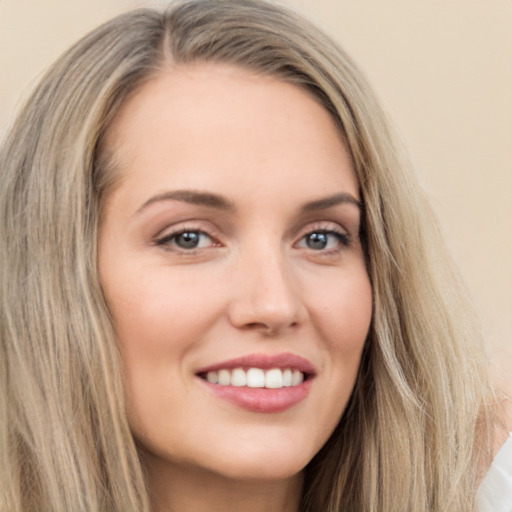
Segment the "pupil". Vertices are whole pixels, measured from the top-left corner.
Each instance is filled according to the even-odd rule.
[[[328,240],[328,235],[325,233],[313,233],[308,236],[307,243],[308,247],[312,249],[323,249],[327,246]]]
[[[185,232],[177,235],[176,242],[179,247],[188,249],[192,248],[196,248],[199,242],[199,234],[195,232]]]

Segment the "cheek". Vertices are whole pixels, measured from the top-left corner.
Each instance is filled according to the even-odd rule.
[[[322,396],[318,401],[319,407],[316,413],[317,418],[323,418],[320,437],[326,440],[331,434],[343,413],[352,392],[360,365],[361,357],[372,319],[372,291],[369,279],[364,268],[352,267],[350,272],[343,272],[324,282],[324,286],[315,288],[316,292],[309,295],[311,320],[322,341],[317,350],[324,354],[321,374],[325,377],[320,392]]]
[[[172,416],[174,410],[184,406],[193,385],[190,378],[191,361],[220,316],[221,302],[219,295],[203,286],[204,280],[191,278],[188,272],[173,272],[169,269],[159,272],[142,271],[138,273],[124,273],[121,268],[119,272],[111,273],[104,287],[114,323],[125,374],[125,389],[128,399],[127,403],[130,422],[137,437],[146,438],[149,424],[165,432],[169,425],[163,420]]]
[[[373,302],[371,285],[365,270],[361,269],[343,277],[343,279],[333,279],[325,284],[322,290],[309,295],[311,304],[310,311],[313,318],[313,322],[321,332],[327,348],[333,357],[337,356],[348,363],[354,364],[354,357],[358,366],[361,352],[368,333],[372,317]]]
[[[179,353],[181,348],[189,348],[194,341],[200,338],[199,333],[205,329],[205,325],[211,320],[213,313],[219,306],[219,297],[210,292],[209,288],[202,285],[203,281],[197,277],[191,276],[186,272],[173,272],[169,270],[161,272],[154,272],[142,270],[138,275],[119,272],[119,278],[112,276],[106,288],[106,293],[117,333],[123,352],[136,352],[159,357],[164,353],[171,354]],[[126,280],[125,275],[131,276]]]
[[[190,379],[191,361],[219,315],[219,297],[202,285],[205,280],[193,278],[187,271],[172,272],[170,268],[152,269],[144,267],[139,271],[133,271],[133,266],[128,273],[120,265],[108,275],[103,285],[113,319],[124,371],[128,413],[132,427],[142,438],[148,418],[152,425],[162,421],[166,416],[172,417],[173,409],[179,408],[190,392],[193,385]]]

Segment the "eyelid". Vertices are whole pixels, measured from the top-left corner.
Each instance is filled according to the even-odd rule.
[[[209,223],[205,223],[201,221],[191,220],[180,222],[172,226],[168,226],[160,231],[152,240],[152,245],[159,246],[165,249],[191,254],[194,250],[202,250],[225,245],[221,240],[222,234]],[[315,252],[322,253],[335,252],[350,245],[354,239],[351,233],[337,222],[331,221],[318,221],[307,224],[298,233],[293,244],[296,247],[306,236],[315,232],[322,232],[339,236],[340,248],[334,249],[319,250]],[[200,247],[193,249],[183,249],[170,243],[172,239],[186,232],[197,232],[209,238],[212,242],[206,247]],[[301,249],[308,249],[303,247],[298,247]]]
[[[313,232],[318,231],[337,233],[341,235],[346,236],[352,239],[352,236],[349,230],[345,228],[337,222],[329,221],[317,221],[308,224],[299,230],[298,234],[296,238],[299,239],[303,238],[306,235]]]
[[[339,252],[343,249],[351,245],[353,241],[353,238],[350,232],[339,224],[331,221],[319,221],[308,225],[301,229],[295,241],[294,246],[300,249],[310,250],[319,254],[326,254]],[[313,250],[306,247],[297,247],[303,241],[305,237],[316,232],[321,232],[338,236],[340,246],[334,249]]]
[[[223,246],[219,239],[218,231],[214,229],[210,226],[206,227],[201,223],[197,221],[185,221],[177,224],[177,225],[161,230],[160,233],[153,237],[152,245],[160,246],[169,250],[174,250],[178,252],[185,252],[190,253],[194,251],[194,250],[207,249],[208,247],[204,247],[195,249],[185,250],[178,247],[173,247],[169,242],[175,237],[187,232],[197,232],[209,238],[212,242],[209,247],[216,247]]]

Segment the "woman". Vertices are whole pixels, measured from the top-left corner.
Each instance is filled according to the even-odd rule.
[[[164,12],[140,10],[118,17],[85,37],[52,67],[22,111],[2,149],[2,388],[1,509],[12,511],[278,510],[283,511],[472,511],[479,469],[488,465],[487,374],[478,327],[418,186],[408,172],[376,99],[351,60],[326,37],[297,16],[263,1],[181,1]]]

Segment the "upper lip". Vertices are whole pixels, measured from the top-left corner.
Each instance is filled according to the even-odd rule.
[[[199,369],[196,373],[203,374],[224,369],[247,368],[251,368],[270,369],[274,368],[285,369],[296,369],[308,375],[314,375],[316,372],[314,365],[308,360],[303,357],[290,353],[284,353],[272,355],[267,354],[255,353],[231,359],[210,365]]]

